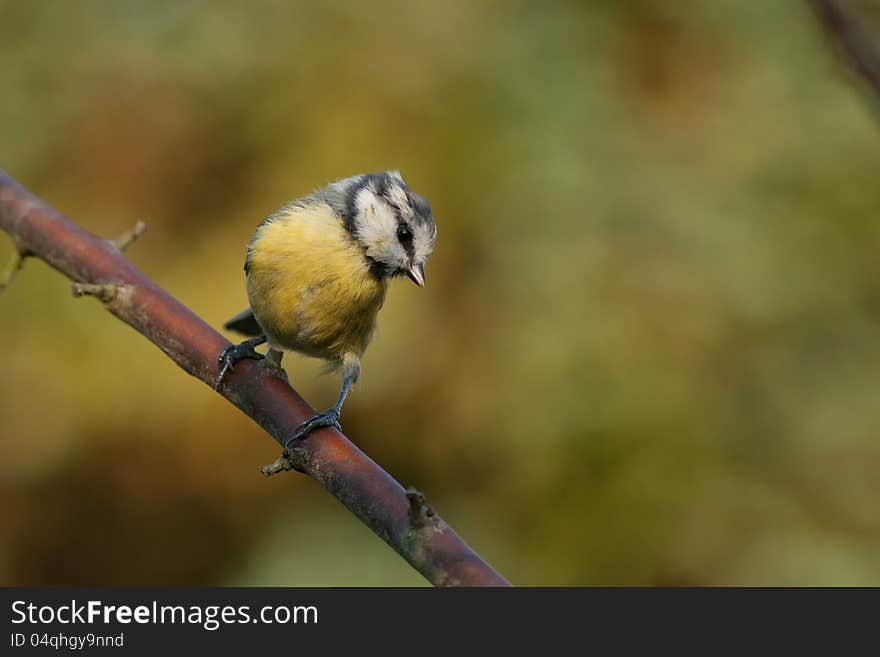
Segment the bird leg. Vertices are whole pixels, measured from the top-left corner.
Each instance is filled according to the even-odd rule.
[[[234,365],[239,361],[245,359],[264,359],[263,355],[255,351],[255,347],[267,342],[266,336],[263,335],[247,339],[238,344],[227,346],[218,358],[220,369],[214,388],[218,391],[227,372],[234,371]]]
[[[266,359],[271,362],[274,366],[280,367],[283,356],[283,352],[270,347],[267,351],[266,355]]]
[[[285,442],[285,451],[290,449],[291,444],[298,440],[302,439],[314,430],[321,427],[333,426],[341,431],[341,426],[339,422],[340,413],[347,394],[357,378],[356,374],[349,374],[344,375],[341,391],[336,404],[332,407],[324,412],[315,414],[304,422],[295,430],[293,435]]]
[[[283,351],[275,349],[270,347],[267,351],[263,361],[264,365],[272,370],[275,375],[284,380],[287,381],[288,379],[286,371],[281,367],[281,363],[283,355]]]
[[[285,442],[285,449],[289,449],[292,443],[303,438],[316,429],[322,427],[334,426],[341,431],[341,427],[339,420],[343,403],[354,381],[349,378],[344,378],[342,388],[339,397],[335,405],[329,409],[323,412],[315,414],[304,422],[295,430],[293,435]]]

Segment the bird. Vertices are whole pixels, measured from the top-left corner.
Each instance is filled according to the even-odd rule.
[[[219,356],[219,374],[214,388],[219,389],[227,373],[243,358],[264,359],[281,374],[282,353],[291,351],[327,361],[330,371],[341,372],[342,383],[338,399],[332,407],[305,420],[285,442],[285,449],[319,427],[340,426],[339,419],[344,401],[360,375],[362,357],[375,332],[378,313],[384,303],[390,279],[404,275],[421,288],[425,286],[425,265],[436,244],[437,230],[429,201],[409,188],[398,170],[354,175],[329,184],[272,212],[259,224],[248,247],[244,265],[249,307],[226,322],[224,328],[249,337],[240,343],[228,346]],[[265,342],[269,345],[265,357],[254,349]]]

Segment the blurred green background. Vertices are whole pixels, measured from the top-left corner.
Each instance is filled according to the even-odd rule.
[[[150,230],[127,254],[144,272],[217,327],[246,304],[242,263],[253,228],[270,210],[335,178],[393,167],[432,202],[440,233],[425,289],[395,281],[343,421],[348,436],[405,485],[415,484],[474,548],[514,583],[530,585],[880,584],[880,124],[802,2],[632,0],[624,2],[22,2],[0,1],[0,166],[73,220],[110,238],[144,218]],[[300,475],[262,478],[257,470],[279,450],[255,425],[90,299],[72,299],[68,281],[33,259],[0,298],[0,584],[421,585],[422,579],[315,483]],[[294,386],[317,407],[335,400],[337,378],[319,376],[320,363],[289,355],[285,362]],[[877,2],[860,2],[866,20],[880,19]],[[13,248],[3,235],[0,256],[5,262]]]

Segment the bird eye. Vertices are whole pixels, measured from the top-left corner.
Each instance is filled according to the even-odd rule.
[[[412,242],[413,236],[412,232],[408,225],[402,223],[397,230],[397,237],[401,244],[407,244]]]

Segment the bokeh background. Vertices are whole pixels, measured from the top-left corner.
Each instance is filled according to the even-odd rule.
[[[576,2],[87,2],[2,0],[0,9],[0,166],[58,209],[95,233],[112,237],[144,218],[150,230],[127,254],[141,269],[215,326],[246,306],[242,261],[253,227],[272,209],[337,177],[395,167],[432,202],[440,232],[425,291],[401,280],[392,286],[362,378],[342,417],[347,434],[402,483],[416,485],[472,546],[514,583],[532,585],[880,584],[880,122],[803,2],[647,0]],[[90,299],[72,299],[68,282],[39,261],[30,261],[0,299],[0,584],[421,585],[422,579],[315,483],[301,475],[261,478],[257,468],[277,457],[278,447],[249,420]],[[335,400],[338,383],[307,358],[287,357],[291,381],[316,407]],[[856,2],[867,25],[880,26],[878,2]],[[0,259],[13,252],[3,235]]]

